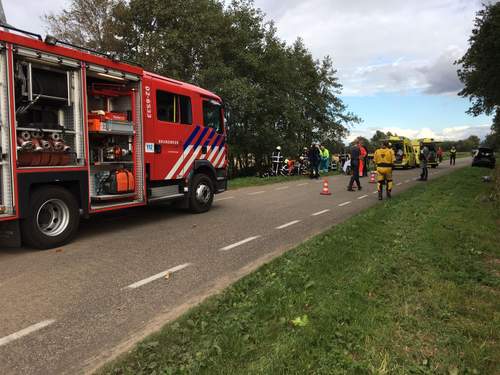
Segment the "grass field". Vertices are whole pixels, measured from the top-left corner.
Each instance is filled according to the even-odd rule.
[[[388,202],[377,205],[303,244],[238,282],[222,294],[211,298],[142,343],[131,353],[101,370],[102,374],[379,374],[500,374],[500,207],[490,200],[494,184],[483,183],[480,177],[491,172],[484,169],[465,168],[426,184],[419,185]]]
[[[470,152],[457,152],[457,159],[462,158],[470,157],[472,156]],[[443,157],[443,161],[445,161],[449,160],[449,154],[450,153],[446,152]]]
[[[228,188],[232,190],[241,188],[246,187],[255,186],[259,186],[277,183],[291,181],[295,181],[303,179],[308,179],[308,176],[278,176],[274,177],[267,177],[263,178],[259,177],[240,177],[228,180]],[[339,172],[332,171],[327,174],[321,174],[322,177],[326,176],[330,176],[339,174]]]

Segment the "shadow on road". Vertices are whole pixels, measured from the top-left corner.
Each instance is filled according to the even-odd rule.
[[[96,214],[87,219],[81,219],[80,226],[77,236],[73,242],[76,243],[79,239],[97,237],[103,235],[147,225],[151,223],[169,220],[194,215],[188,211],[176,208],[169,204],[157,204],[149,206],[138,207]],[[0,260],[3,255],[20,255],[26,253],[36,252],[40,250],[24,246],[20,248],[0,248]],[[221,207],[213,206],[210,212],[219,210]]]

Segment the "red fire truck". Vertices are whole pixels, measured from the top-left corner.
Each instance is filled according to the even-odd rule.
[[[140,67],[120,61],[116,58],[66,43],[49,36],[43,39],[39,35],[8,27],[0,32],[0,247],[26,245],[43,249],[56,247],[68,242],[74,237],[78,229],[80,218],[96,213],[145,205],[157,202],[174,201],[198,214],[210,210],[214,195],[227,189],[227,151],[222,100],[211,92],[195,86],[147,72]]]

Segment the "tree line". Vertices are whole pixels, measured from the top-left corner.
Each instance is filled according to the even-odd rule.
[[[382,145],[383,142],[389,139],[389,137],[398,136],[396,133],[387,132],[385,133],[379,130],[378,129],[370,139],[359,136],[348,145],[342,145],[340,148],[336,147],[333,152],[337,153],[343,150],[349,150],[350,148],[356,146],[360,141],[369,152],[373,152]],[[485,145],[485,141],[481,142],[480,138],[474,134],[468,137],[469,138],[454,141],[450,140],[437,141],[439,146],[441,146],[444,151],[446,151],[454,147],[460,152],[469,152],[480,147],[481,145]]]
[[[464,87],[458,95],[469,99],[471,103],[468,113],[475,116],[482,114],[493,115],[493,121],[490,134],[486,138],[484,144],[489,147],[496,149],[500,148],[500,2],[486,4],[477,14],[474,23],[474,28],[469,39],[469,48],[461,59],[456,62],[459,67],[458,73],[459,79],[464,83]]]
[[[270,153],[278,145],[295,154],[316,140],[332,147],[348,135],[348,126],[360,122],[360,118],[350,112],[339,96],[342,89],[332,59],[328,56],[321,60],[314,59],[302,40],[298,39],[290,46],[278,37],[275,25],[271,22],[265,22],[263,13],[255,7],[252,0],[234,0],[229,3],[221,0],[72,0],[69,7],[57,14],[46,15],[45,19],[49,32],[60,39],[91,48],[115,54],[123,59],[140,64],[147,70],[204,87],[220,95],[225,103],[232,175],[254,173],[255,169],[263,168]]]

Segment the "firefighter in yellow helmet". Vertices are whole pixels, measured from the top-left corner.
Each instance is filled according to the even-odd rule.
[[[391,198],[391,194],[393,183],[392,176],[392,172],[394,164],[395,158],[394,151],[388,147],[388,142],[384,142],[381,148],[376,150],[374,156],[374,161],[376,165],[377,169],[378,193],[379,200],[383,200],[383,186],[385,182],[387,186],[387,198]]]

